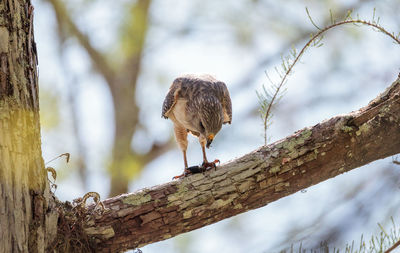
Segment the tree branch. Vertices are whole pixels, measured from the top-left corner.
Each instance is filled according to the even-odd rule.
[[[109,85],[113,82],[114,77],[115,79],[115,74],[108,62],[105,56],[92,45],[87,35],[84,34],[73,21],[69,15],[62,1],[58,0],[46,0],[53,6],[58,23],[61,29],[65,24],[67,29],[73,36],[75,36],[79,43],[86,51],[91,59],[93,65],[103,76],[106,80]]]
[[[258,149],[244,156],[222,165],[218,169],[201,174],[195,174],[181,180],[143,189],[137,192],[108,199],[103,202],[107,209],[103,214],[93,215],[85,225],[85,231],[97,243],[95,247],[96,252],[117,252],[138,247],[166,239],[202,227],[267,204],[333,177],[376,160],[400,153],[400,77],[383,93],[363,108],[345,115],[337,116],[311,127],[305,128],[284,139]]]
[[[400,240],[398,241],[392,245],[392,246],[388,249],[383,253],[390,253],[391,252],[399,246],[400,246]]]

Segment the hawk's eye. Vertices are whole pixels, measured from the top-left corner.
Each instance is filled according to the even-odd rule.
[[[201,121],[200,122],[200,126],[199,124],[201,132],[204,132],[205,130],[205,129]]]

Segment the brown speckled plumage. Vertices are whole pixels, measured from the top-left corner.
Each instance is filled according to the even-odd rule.
[[[231,123],[232,119],[232,110],[231,101],[228,90],[225,84],[210,75],[185,75],[175,79],[170,88],[164,101],[162,109],[162,117],[171,119],[174,124],[174,130],[177,142],[183,152],[184,158],[185,168],[188,167],[186,158],[187,140],[187,133],[189,132],[198,137],[203,151],[203,160],[207,163],[205,151],[205,146],[209,147],[214,137],[225,123]]]

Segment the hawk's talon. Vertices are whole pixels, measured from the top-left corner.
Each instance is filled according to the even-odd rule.
[[[219,166],[220,162],[220,160],[216,159],[212,162],[208,162],[204,161],[201,166],[202,167],[203,167],[205,171],[209,170],[213,168],[216,169],[217,165],[216,164],[217,162]]]
[[[217,162],[219,167],[220,164],[220,160],[219,159],[215,159],[213,163],[214,163],[214,168],[216,172],[216,166],[217,168],[216,164]]]
[[[179,175],[172,177],[172,180],[180,179],[180,178],[184,177],[184,174],[180,174],[182,175]]]
[[[183,171],[185,172],[180,175],[176,176],[175,175],[172,179],[172,180],[179,179],[187,176],[191,174],[193,174],[193,172],[189,169],[196,166],[192,166],[192,167],[187,168]]]

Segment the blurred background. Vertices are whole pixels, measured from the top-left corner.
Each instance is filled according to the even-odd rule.
[[[43,156],[46,162],[65,152],[72,154],[70,163],[61,158],[46,165],[57,169],[56,196],[64,201],[74,199],[89,191],[96,191],[104,198],[167,182],[183,171],[182,155],[174,140],[171,121],[161,119],[161,106],[166,93],[174,78],[184,73],[210,73],[226,83],[230,91],[233,105],[233,125],[224,126],[207,152],[209,159],[219,158],[222,163],[243,155],[264,144],[263,129],[256,92],[269,85],[265,70],[276,80],[273,69],[281,64],[281,56],[288,54],[292,46],[301,49],[312,32],[316,32],[305,11],[306,6],[319,27],[330,24],[330,9],[337,20],[342,19],[349,9],[354,10],[354,15],[371,21],[374,7],[381,23],[388,31],[400,32],[400,0],[292,0],[288,1],[254,0],[221,1],[203,0],[181,1],[173,0],[32,0],[35,7],[35,34],[39,59],[40,96]],[[157,252],[277,252],[291,247],[318,248],[321,241],[332,247],[341,248],[355,240],[356,246],[362,234],[367,239],[380,232],[377,222],[390,229],[391,217],[400,225],[400,168],[388,158],[357,169],[260,208],[177,237],[140,248],[144,253]],[[273,122],[269,129],[269,143],[276,141],[304,127],[312,125],[338,114],[348,113],[367,104],[395,80],[400,70],[400,46],[393,43],[390,38],[369,28],[349,25],[337,28],[328,33],[323,40],[324,46],[307,51],[286,84],[287,90],[274,112]],[[201,149],[196,139],[189,137],[188,159],[191,166],[202,162]]]

